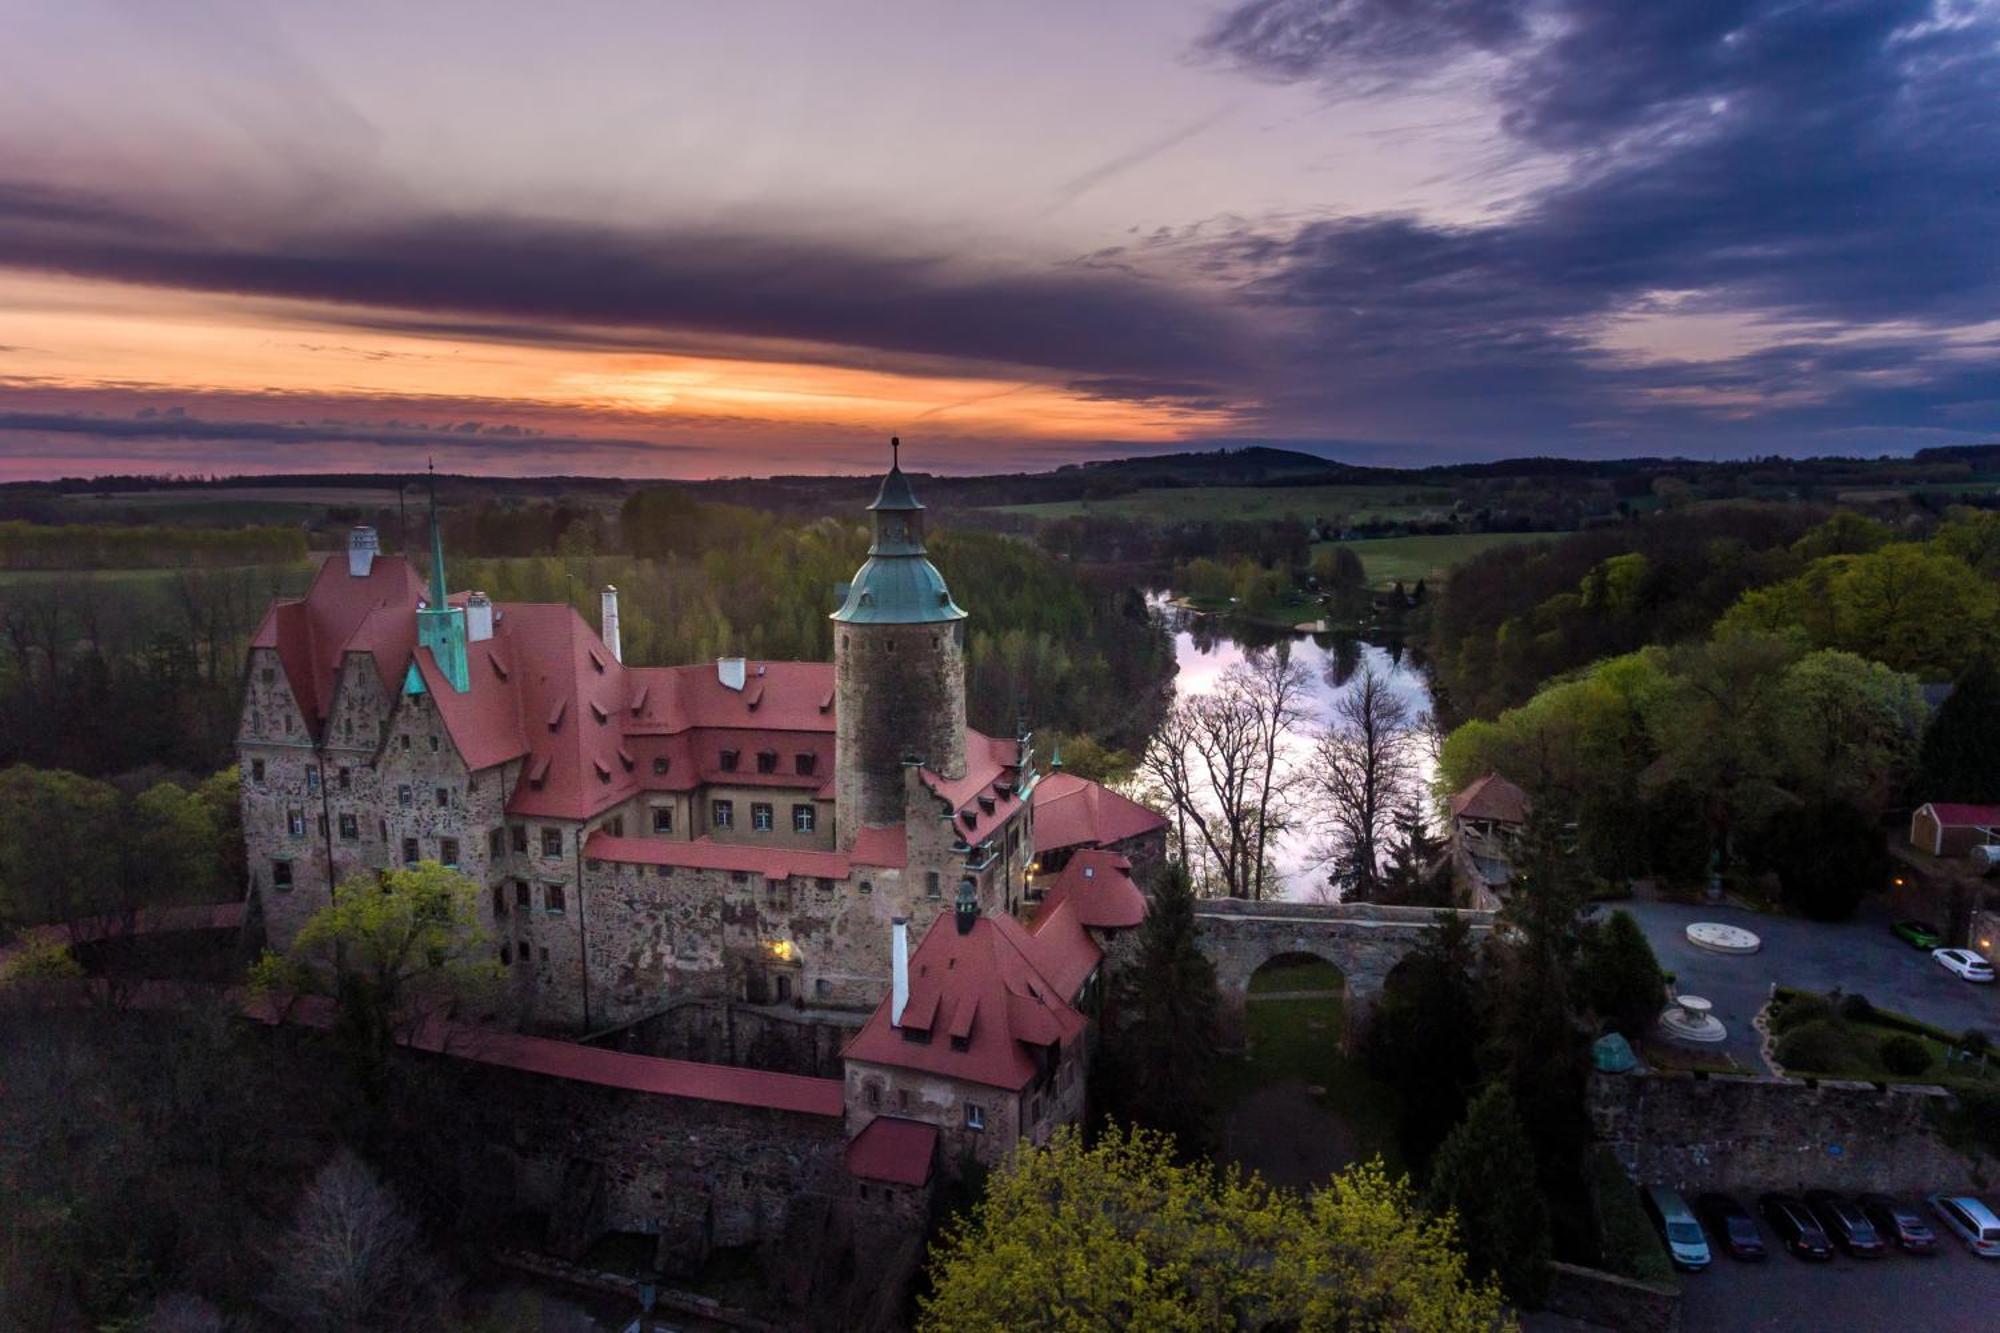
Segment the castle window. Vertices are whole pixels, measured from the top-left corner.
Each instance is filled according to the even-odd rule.
[[[293,716],[288,712],[284,718],[284,730],[287,735],[291,734],[293,730]]]
[[[354,719],[350,716],[343,719],[343,733],[350,741],[354,735]]]
[[[440,786],[434,789],[435,803],[439,808],[447,808],[450,803],[450,796],[448,788]]]
[[[832,878],[820,877],[815,880],[815,885],[819,894],[823,896],[830,896],[835,892],[836,884]]]
[[[863,880],[858,884],[859,892],[865,895],[872,894],[873,888],[872,881],[868,880]]]
[[[769,803],[758,802],[751,805],[753,831],[768,832],[772,831],[774,824],[773,806]]]
[[[664,834],[671,833],[673,825],[672,816],[673,812],[670,806],[653,806],[651,810],[651,823],[652,831],[657,834]]]
[[[251,728],[252,732],[261,732],[263,728],[261,710],[255,709],[251,709]]]
[[[488,836],[489,850],[489,858],[496,860],[501,858],[506,854],[505,829],[496,828],[490,831]]]
[[[342,791],[350,791],[352,786],[352,771],[349,767],[343,766],[338,769],[338,788]]]
[[[512,965],[512,955],[511,946],[503,943],[500,947],[499,952],[499,961],[504,966]]]
[[[404,808],[410,808],[413,804],[413,788],[406,783],[398,786],[398,797],[399,805]]]
[[[652,763],[652,771],[657,775],[664,775],[669,771],[670,761],[666,756],[655,757]]]
[[[741,871],[730,871],[730,877],[731,883],[740,885],[747,883],[749,877],[747,872]]]
[[[428,737],[429,747],[434,754],[440,751],[440,742],[438,737],[434,734]]]
[[[272,880],[273,888],[279,891],[289,891],[293,885],[293,872],[292,863],[288,860],[281,859],[271,862]]]
[[[504,886],[495,884],[492,888],[492,913],[495,918],[504,918],[507,914],[507,906]]]
[[[358,841],[359,836],[358,821],[357,815],[353,813],[341,813],[338,817],[339,836],[344,841]]]
[[[792,808],[792,823],[796,833],[809,834],[815,831],[816,823],[816,808],[810,804],[795,804]]]
[[[552,858],[560,858],[563,853],[563,834],[561,828],[544,826],[540,835],[542,856]]]
[[[400,735],[401,748],[405,751],[411,750],[411,737],[406,733]]]
[[[881,1090],[878,1084],[871,1082],[866,1085],[865,1094],[867,1108],[872,1111],[880,1109],[881,1099]]]
[[[832,993],[832,982],[826,978],[817,978],[815,982],[815,997],[822,1000],[831,998]]]
[[[266,666],[260,669],[260,679],[264,685],[269,686],[275,684],[275,669],[269,666]]]
[[[672,876],[674,872],[674,867],[670,865],[662,864],[655,867],[655,873],[657,877],[663,878],[667,878]]]
[[[517,957],[517,964],[524,967],[532,964],[531,947],[524,942],[520,945]],[[543,954],[546,955],[546,949]]]
[[[565,912],[565,893],[564,886],[560,884],[550,883],[544,885],[545,910],[551,914],[561,914]]]
[[[289,807],[287,814],[287,826],[289,835],[296,838],[305,836],[306,829],[305,814],[302,807]]]
[[[964,1107],[965,1125],[968,1130],[976,1132],[983,1132],[985,1125],[985,1109],[982,1104],[967,1102]]]
[[[520,824],[512,824],[510,828],[511,843],[513,852],[520,854],[526,854],[528,850],[528,837],[526,825]]]
[[[711,802],[711,827],[717,829],[733,829],[733,801],[717,799]]]
[[[760,751],[756,756],[757,772],[761,774],[772,774],[776,772],[777,762],[777,754],[773,751]]]
[[[321,775],[319,768],[315,765],[308,765],[305,770],[307,791],[309,795],[317,796],[320,792]]]
[[[258,758],[251,761],[251,778],[254,783],[261,784],[265,781],[265,760]]]
[[[927,871],[926,876],[926,898],[936,899],[941,897],[941,879],[938,871]]]
[[[724,771],[734,772],[738,765],[739,752],[732,749],[725,749],[720,752],[720,768]]]
[[[800,752],[795,755],[796,772],[802,776],[812,776],[815,770],[817,755],[810,752]]]
[[[532,908],[530,884],[524,880],[516,880],[515,885],[515,904],[517,908],[524,912]]]
[[[440,839],[440,860],[442,864],[455,868],[459,862],[459,840],[448,837]]]
[[[406,865],[414,865],[420,858],[420,850],[418,840],[413,837],[405,837],[402,841],[402,850],[403,860]]]

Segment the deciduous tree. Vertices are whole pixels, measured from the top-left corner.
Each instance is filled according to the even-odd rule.
[[[1325,851],[1337,878],[1354,897],[1371,898],[1379,884],[1382,856],[1396,813],[1408,807],[1418,795],[1415,747],[1419,739],[1418,719],[1395,693],[1388,678],[1370,666],[1364,667],[1335,702],[1332,719],[1316,741],[1311,777],[1315,802],[1325,833]]]

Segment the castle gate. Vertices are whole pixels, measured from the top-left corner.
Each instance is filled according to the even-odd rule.
[[[1355,904],[1326,904],[1218,899],[1198,902],[1195,911],[1200,948],[1216,967],[1217,986],[1226,1008],[1240,1017],[1252,975],[1265,964],[1284,955],[1311,955],[1335,964],[1345,979],[1345,1041],[1350,1048],[1364,1030],[1390,973],[1417,945],[1425,929],[1454,914],[1466,918],[1477,937],[1492,931],[1494,912]]]

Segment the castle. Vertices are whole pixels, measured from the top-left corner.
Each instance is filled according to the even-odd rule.
[[[451,592],[434,507],[428,579],[357,527],[344,555],[327,558],[304,597],[273,604],[252,643],[238,741],[249,886],[278,948],[350,877],[426,860],[453,866],[485,887],[484,913],[528,1026],[546,1032],[601,1035],[690,999],[867,1018],[843,1051],[851,1164],[905,1163],[932,1152],[997,1160],[1018,1136],[1037,1139],[1081,1111],[1086,1038],[1104,954],[1145,912],[1134,881],[1162,857],[1165,820],[1099,784],[1038,766],[1031,736],[990,737],[966,726],[965,619],[925,548],[923,506],[894,464],[873,502],[870,552],[833,613],[833,663],[721,661],[697,666],[635,667],[622,661],[616,588],[604,588],[596,631],[569,605],[496,603],[479,591]]]

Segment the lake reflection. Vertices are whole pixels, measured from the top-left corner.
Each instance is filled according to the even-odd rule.
[[[1332,717],[1335,701],[1348,691],[1364,664],[1371,665],[1416,717],[1431,712],[1429,680],[1421,664],[1399,644],[1388,648],[1349,637],[1320,634],[1291,634],[1235,625],[1221,617],[1191,613],[1171,606],[1162,594],[1148,599],[1173,634],[1178,669],[1175,684],[1177,698],[1213,691],[1222,675],[1252,651],[1288,640],[1294,659],[1304,665],[1312,678],[1311,721],[1291,738],[1279,763],[1293,770],[1312,761],[1314,733]],[[1280,897],[1305,897],[1325,876],[1318,847],[1322,840],[1309,813],[1298,818],[1299,826],[1273,842],[1270,860],[1281,881]],[[1420,746],[1416,764],[1427,792],[1436,768],[1429,745]]]

